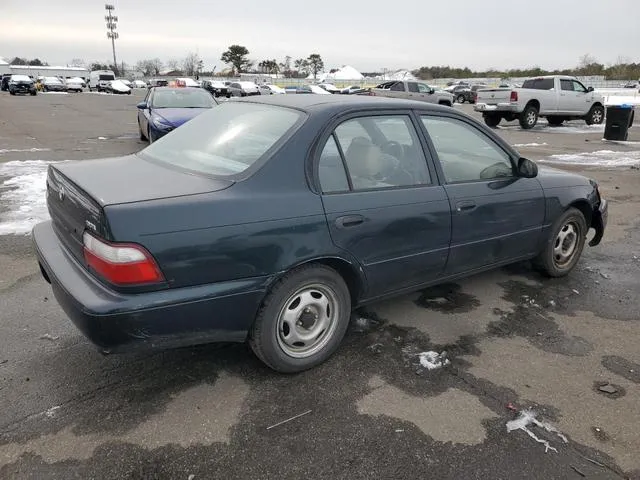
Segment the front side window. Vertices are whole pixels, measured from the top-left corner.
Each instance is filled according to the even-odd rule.
[[[408,82],[407,87],[408,85],[408,91],[414,93],[419,93],[418,84],[414,82]]]
[[[344,161],[348,170],[353,190],[362,190],[425,185],[430,184],[430,178],[423,150],[409,116],[404,115],[362,117],[346,121],[336,128],[335,134],[344,155]]]
[[[561,79],[560,81],[561,85],[561,90],[566,91],[574,91],[574,86],[572,81],[570,80]]]
[[[166,90],[157,90],[154,95],[152,105],[155,108],[212,108],[216,103],[212,96],[204,90],[198,89],[191,90],[183,89],[168,89]]]
[[[191,120],[168,135],[153,143],[139,153],[145,159],[199,173],[218,176],[232,176],[242,173],[268,153],[277,143],[285,138],[302,120],[303,114],[297,110],[269,105],[230,102],[215,107]]]
[[[588,91],[587,90],[580,82],[573,80],[575,81],[572,81],[574,91],[582,93],[586,93]]]
[[[508,177],[514,176],[513,168],[509,155],[492,140],[477,129],[463,121],[447,117],[422,116],[422,120],[435,148],[447,183],[467,182]]]
[[[431,92],[431,90],[429,86],[425,84],[419,83],[418,84],[417,83],[418,87],[420,93],[426,93],[430,94]]]

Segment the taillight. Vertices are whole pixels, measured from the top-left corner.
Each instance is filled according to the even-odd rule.
[[[135,285],[162,282],[164,278],[154,259],[143,247],[134,244],[120,243],[109,243],[85,232],[83,236],[84,250],[84,258],[90,268],[110,283],[117,285]]]
[[[517,102],[518,100],[518,92],[516,91],[511,91],[510,98],[510,102]]]

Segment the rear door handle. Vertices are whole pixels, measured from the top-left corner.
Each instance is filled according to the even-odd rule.
[[[345,228],[359,225],[364,222],[364,217],[361,215],[348,215],[346,216],[338,217],[335,221],[336,226],[339,228]]]
[[[458,202],[456,205],[456,211],[459,212],[469,212],[474,210],[477,208],[477,204],[473,201],[461,201],[463,202]]]

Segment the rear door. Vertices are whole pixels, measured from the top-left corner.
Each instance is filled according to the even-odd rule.
[[[543,191],[537,179],[529,179],[516,176],[514,167],[515,159],[493,139],[472,122],[456,117],[432,114],[424,114],[421,118],[438,161],[439,174],[444,181],[452,212],[452,233],[450,254],[445,274],[453,275],[465,273],[495,265],[509,263],[535,254],[540,241],[545,214],[545,201]]]
[[[366,297],[370,298],[428,282],[442,275],[448,256],[451,222],[450,206],[444,188],[437,184],[434,166],[425,156],[424,143],[417,133],[417,119],[407,110],[390,113],[370,113],[354,115],[334,125],[325,135],[317,160],[317,177],[329,228],[334,243],[357,260],[364,270],[368,285]]]
[[[152,106],[153,93],[153,89],[149,89],[146,94],[144,101],[147,105],[148,108],[144,109],[138,109],[138,119],[141,131],[146,135],[148,131],[150,113]]]

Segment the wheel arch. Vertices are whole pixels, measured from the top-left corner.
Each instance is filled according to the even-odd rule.
[[[586,221],[587,229],[591,229],[591,224],[593,212],[590,204],[587,200],[583,199],[578,199],[570,203],[567,209],[571,208],[575,208],[580,211],[583,215]]]
[[[535,99],[530,99],[525,106],[525,109],[530,106],[534,106],[538,111],[539,113],[540,109],[540,103],[539,101]]]

